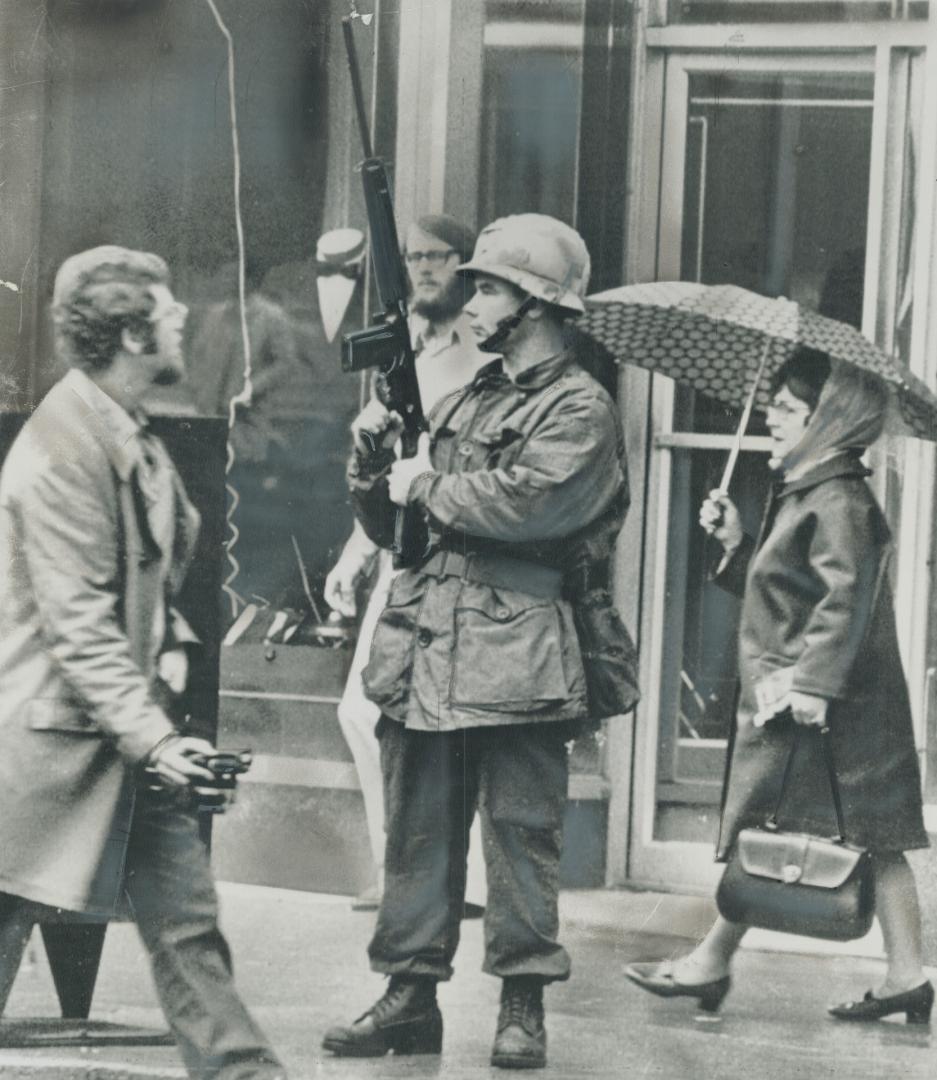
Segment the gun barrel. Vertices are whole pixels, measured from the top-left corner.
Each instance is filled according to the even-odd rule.
[[[365,199],[371,235],[371,257],[374,274],[381,303],[385,310],[405,308],[408,290],[395,223],[393,204],[389,180],[383,162],[375,158],[362,162],[361,169]]]
[[[350,15],[342,18],[342,28],[351,77],[357,120],[365,159],[371,158],[373,154],[369,130],[360,72],[353,34],[353,24]]]

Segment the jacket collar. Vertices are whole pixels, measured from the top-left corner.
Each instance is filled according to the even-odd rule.
[[[866,478],[872,473],[862,462],[858,452],[851,450],[847,450],[836,454],[830,458],[819,463],[791,482],[777,481],[777,496],[781,497],[812,488],[826,481],[837,477],[852,476]]]
[[[62,426],[89,432],[104,450],[121,480],[127,482],[139,459],[141,423],[104,392],[81,370],[72,367],[58,385],[56,413],[58,421]]]
[[[503,360],[499,358],[479,369],[472,384],[477,384],[484,380],[498,378],[509,382],[521,391],[529,392],[548,386],[557,379],[573,360],[572,350],[566,349],[525,369],[515,377],[511,377],[504,369]]]

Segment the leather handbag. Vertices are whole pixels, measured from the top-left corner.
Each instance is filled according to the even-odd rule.
[[[778,814],[785,795],[800,734],[799,728],[787,761],[778,802],[763,827],[743,829],[738,836],[717,891],[717,907],[727,920],[760,928],[832,940],[846,941],[862,937],[869,931],[875,910],[871,861],[868,851],[846,842],[840,795],[834,765],[828,727],[819,731],[836,816],[838,836],[828,837],[782,831],[778,825]]]

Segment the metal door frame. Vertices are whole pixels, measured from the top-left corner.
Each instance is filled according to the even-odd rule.
[[[643,699],[636,713],[631,825],[628,874],[631,883],[706,894],[714,888],[721,868],[714,864],[712,844],[653,839],[657,797],[657,750],[660,726],[661,675],[664,640],[672,456],[675,449],[691,447],[730,448],[731,436],[695,435],[673,431],[673,382],[655,375],[651,394],[645,550],[648,554],[643,569],[641,641]],[[873,48],[854,52],[769,52],[733,53],[729,63],[725,52],[670,51],[647,57],[645,102],[653,100],[656,88],[661,112],[644,123],[643,168],[632,213],[639,214],[642,205],[655,226],[653,233],[646,219],[632,234],[645,251],[635,250],[634,280],[674,280],[680,278],[689,79],[692,74],[729,70],[733,72],[876,73],[876,53]],[[875,176],[877,143],[882,143],[884,120],[877,81],[873,104],[872,165]],[[767,440],[749,437],[743,444],[745,450],[765,451]],[[869,215],[867,244],[880,234]],[[878,280],[877,252],[872,280]],[[870,188],[870,210],[875,192]]]

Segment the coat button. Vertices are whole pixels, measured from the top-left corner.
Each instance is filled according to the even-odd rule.
[[[421,627],[418,631],[417,636],[417,641],[420,646],[425,648],[429,646],[433,639],[433,635],[431,631],[425,627]]]
[[[501,620],[505,620],[509,618],[510,614],[510,610],[505,607],[499,607],[496,612],[496,617]]]
[[[467,441],[465,441],[459,444],[458,451],[462,456],[470,456],[473,450],[473,444]]]

